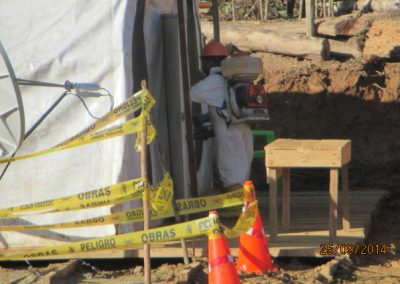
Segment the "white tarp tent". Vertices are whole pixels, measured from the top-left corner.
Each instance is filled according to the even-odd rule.
[[[17,77],[26,79],[62,83],[66,80],[78,82],[97,82],[112,93],[116,106],[140,88],[139,81],[144,78],[148,78],[150,90],[159,102],[153,112],[153,121],[158,130],[162,144],[168,150],[168,129],[165,118],[166,112],[162,102],[164,94],[163,40],[161,15],[176,13],[176,1],[170,0],[147,1],[139,0],[71,0],[63,1],[41,0],[1,0],[0,5],[0,38],[13,65]],[[134,137],[126,136],[13,163],[0,182],[0,208],[36,202],[82,192],[138,177],[140,173],[139,154],[134,151]],[[67,96],[22,145],[17,155],[28,153],[48,148],[74,135],[94,121],[77,97]],[[117,229],[112,225],[95,227],[31,232],[0,232],[0,245],[4,247],[48,245],[55,243],[115,234]],[[25,110],[26,128],[30,127],[62,93],[63,89],[31,87],[23,86],[21,90]],[[48,214],[23,218],[24,223],[44,224],[78,220],[110,213],[110,207],[95,209]],[[101,116],[109,110],[110,102],[107,97],[84,99],[90,110],[95,116]],[[160,180],[161,174],[153,148],[152,153],[153,182]],[[2,220],[0,224],[18,224],[19,220]],[[131,230],[132,226],[119,227],[119,232]]]

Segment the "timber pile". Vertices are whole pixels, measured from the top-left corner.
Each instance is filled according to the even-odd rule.
[[[380,0],[378,1],[376,0],[371,2],[371,7],[373,11],[379,12],[383,12],[400,11],[400,4],[398,0]]]
[[[320,38],[308,38],[305,34],[295,33],[279,33],[268,29],[260,25],[256,26],[243,23],[243,24],[228,25],[227,23],[220,23],[221,33],[221,40],[224,44],[231,43],[242,49],[249,49],[252,51],[256,51],[267,52],[306,58],[322,58],[324,61],[330,57],[330,50],[329,43],[326,39]],[[212,23],[208,22],[202,22],[202,30],[206,38],[212,38],[213,34]]]
[[[316,27],[317,37],[311,38],[306,36],[307,30],[306,20],[292,21],[238,22],[220,22],[221,42],[225,44],[232,44],[244,50],[250,50],[256,52],[266,52],[303,58],[320,59],[326,60],[331,57],[336,58],[393,58],[398,59],[400,55],[400,13],[397,17],[394,13],[380,14],[366,12],[372,7],[382,5],[386,7],[392,5],[393,0],[371,1],[373,0],[363,1],[363,9],[353,14],[324,19],[316,19]],[[201,21],[202,30],[207,40],[214,36],[212,22]],[[385,22],[387,18],[391,19]]]

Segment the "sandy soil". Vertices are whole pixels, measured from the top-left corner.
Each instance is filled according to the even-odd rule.
[[[367,40],[363,50],[363,54],[367,57],[388,57],[395,54],[400,59],[400,27],[398,24],[398,15],[386,15],[379,19],[374,21],[371,26],[367,35],[369,40]]]

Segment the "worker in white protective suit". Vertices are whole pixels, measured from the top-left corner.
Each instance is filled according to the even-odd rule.
[[[248,125],[244,123],[234,124],[228,125],[224,116],[226,112],[226,103],[227,83],[221,73],[221,61],[227,57],[228,53],[225,47],[220,43],[216,41],[211,41],[202,50],[201,55],[203,70],[207,76],[206,78],[191,87],[190,92],[191,99],[195,102],[208,104],[211,122],[213,126],[215,137],[217,161],[219,174],[225,191],[232,191],[242,187],[243,182],[249,179],[251,164],[253,156],[253,139],[251,131]]]

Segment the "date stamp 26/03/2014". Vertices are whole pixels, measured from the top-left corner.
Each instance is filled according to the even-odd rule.
[[[381,243],[383,244],[374,244],[370,243],[364,244],[356,244],[344,243],[336,244],[322,243],[320,246],[320,255],[334,256],[337,255],[380,255],[378,254],[387,255],[387,244]]]

